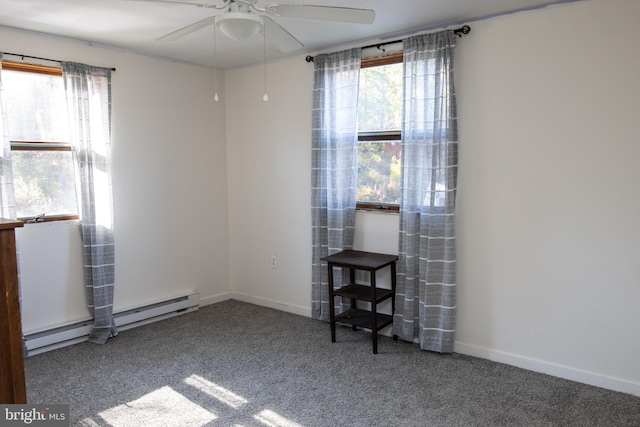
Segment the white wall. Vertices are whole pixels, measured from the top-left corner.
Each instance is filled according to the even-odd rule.
[[[456,79],[460,124],[460,167],[457,222],[459,255],[457,351],[640,395],[640,309],[640,263],[636,262],[640,249],[640,199],[637,195],[640,122],[636,117],[640,106],[640,61],[634,31],[640,3],[634,0],[590,0],[473,23],[471,34],[461,39],[457,52]],[[269,103],[263,103],[263,68],[258,66],[227,71],[221,103],[214,104],[206,87],[213,84],[211,70],[0,28],[3,50],[117,67],[113,84],[114,185],[117,247],[116,306],[124,308],[197,289],[208,303],[230,296],[306,315],[310,314],[310,136],[312,65],[297,57],[268,64]],[[26,226],[19,236],[25,311],[25,331],[81,314],[62,306],[77,299],[78,266],[72,262],[64,272],[39,261],[41,239],[57,255],[74,253],[72,229],[63,224]],[[395,253],[397,246],[397,216],[359,213],[356,248]],[[271,269],[271,255],[278,256],[278,269]],[[68,281],[68,290],[53,291]],[[45,300],[52,293],[58,300]]]
[[[602,385],[640,393],[640,311],[637,306],[640,299],[640,199],[637,195],[640,123],[637,117],[640,106],[640,58],[634,26],[640,11],[640,2],[633,0],[593,0],[474,23],[472,33],[461,42],[457,57],[457,85],[460,125],[460,190],[458,195],[459,275],[459,318],[456,350]]]
[[[640,105],[640,61],[634,32],[636,16],[640,16],[640,2],[633,0],[591,0],[472,23],[472,33],[461,40],[455,57],[460,134],[460,161],[457,226],[459,254],[457,351],[640,395],[640,340],[637,332],[640,325],[640,263],[636,262],[640,249],[640,200],[637,196],[640,121],[636,118]],[[262,67],[236,69],[227,73],[227,125],[233,290],[251,301],[308,314],[310,303],[310,131],[312,66],[299,57],[268,64],[270,103],[262,103]],[[397,216],[359,213],[356,245],[358,249],[397,252]],[[270,268],[270,254],[278,254],[280,265],[276,271]]]
[[[112,80],[112,99],[113,178],[116,251],[116,288],[114,309],[118,311],[197,291],[205,304],[227,296],[229,288],[228,223],[224,103],[213,102],[214,70],[155,59],[115,49],[107,49],[54,37],[7,29],[0,29],[3,50],[22,54],[75,61],[117,68]],[[27,225],[17,233],[20,256],[23,316],[23,331],[27,333],[86,318],[78,231],[75,221]]]
[[[311,170],[311,151],[310,147],[312,67],[302,57],[267,64],[268,103],[261,100],[264,92],[264,72],[261,66],[231,70],[226,72],[227,138],[229,189],[231,276],[232,290],[238,298],[310,316],[311,241],[310,190]],[[278,269],[271,268],[271,255],[278,257]]]
[[[16,230],[16,241],[18,246],[21,290],[22,299],[21,304],[22,326],[25,334],[70,322],[86,319],[90,317],[86,304],[83,273],[81,264],[82,256],[82,247],[77,220],[34,224],[27,224]]]
[[[232,290],[235,298],[311,316],[311,213],[310,209],[311,157],[311,90],[313,79],[313,65],[305,61],[302,56],[267,64],[268,102],[262,101],[264,82],[262,66],[239,68],[227,72],[227,130],[229,175],[231,255],[232,262],[231,275]],[[357,233],[354,245],[356,249],[393,253],[397,252],[397,214],[371,214],[359,212],[357,216],[358,225],[369,231]],[[279,260],[277,269],[271,268],[271,258],[275,254]],[[382,271],[381,286],[388,284],[389,280]]]

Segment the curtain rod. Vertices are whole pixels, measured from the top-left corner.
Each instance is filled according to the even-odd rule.
[[[467,34],[471,31],[471,27],[469,25],[465,25],[461,27],[453,30],[454,34],[458,35],[460,37]],[[396,40],[394,41],[380,43],[364,46],[360,49],[375,48],[379,48],[383,46],[398,43],[403,40]],[[313,62],[315,57],[309,55],[304,59],[308,62]]]
[[[24,58],[26,58],[42,60],[60,63],[60,64],[64,61],[59,60],[41,57],[26,55],[8,52],[2,52],[3,54],[8,55],[20,57],[24,60]],[[111,67],[113,68],[110,68],[111,71],[116,71],[116,68]]]

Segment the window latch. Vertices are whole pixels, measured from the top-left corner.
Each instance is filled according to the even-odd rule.
[[[27,221],[29,223],[33,223],[44,222],[44,219],[45,213],[42,213],[42,214],[34,216],[31,220]]]

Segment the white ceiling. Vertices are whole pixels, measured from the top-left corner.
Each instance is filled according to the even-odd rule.
[[[215,10],[182,4],[135,0],[0,0],[0,26],[10,27],[53,34],[125,49],[155,56],[192,63],[225,68],[236,67],[263,61],[263,39],[259,34],[247,40],[236,41],[226,38],[217,30],[216,54],[214,59],[213,36],[214,26],[208,26],[175,41],[155,41],[158,37],[194,22],[219,13]],[[373,9],[377,16],[372,25],[353,24],[290,18],[272,18],[304,44],[302,49],[285,54],[280,52],[267,41],[267,60],[305,53],[314,53],[356,44],[370,44],[433,28],[473,21],[479,18],[577,0],[305,0],[280,0],[281,4],[308,4]],[[258,0],[256,5],[260,7],[278,2],[276,0]],[[221,4],[221,0],[198,0],[202,2]]]

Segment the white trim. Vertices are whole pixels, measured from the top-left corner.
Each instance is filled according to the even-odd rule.
[[[289,304],[274,300],[261,297],[258,297],[242,293],[233,292],[230,297],[230,298],[249,303],[295,314],[307,317],[311,317],[311,308]]]
[[[517,367],[536,372],[607,389],[634,395],[640,397],[640,383],[576,368],[547,361],[536,359],[521,355],[501,351],[456,341],[454,345],[454,352],[476,357]]]
[[[199,299],[201,307],[221,302],[232,299],[252,304],[307,317],[311,317],[311,308],[291,304],[267,298],[259,297],[243,293],[235,292],[225,292],[223,293]]]
[[[528,370],[607,389],[634,395],[640,397],[640,383],[555,363],[475,345],[456,341],[454,351],[458,353],[509,365]],[[128,315],[132,316],[126,321],[127,325],[118,325],[119,330],[125,330],[133,327],[196,310],[200,307],[217,303],[232,299],[307,317],[311,317],[311,308],[287,303],[271,299],[235,292],[224,292],[197,300],[197,294],[190,295],[191,302],[187,304],[179,311],[143,320],[133,318],[141,313],[136,309],[119,313],[116,318],[121,317],[115,323],[122,323],[123,317]],[[65,337],[69,340],[60,343],[29,351],[29,356],[80,342],[86,341],[86,336],[76,336]],[[391,328],[385,328],[381,334],[387,336],[391,336]],[[144,306],[149,308],[153,311],[154,307]],[[92,323],[88,320],[87,326]]]
[[[233,299],[233,293],[229,292],[224,292],[222,293],[205,297],[200,299],[200,307],[203,307],[209,305],[214,304],[225,301],[231,299]]]
[[[532,371],[586,384],[633,395],[640,396],[640,383],[627,380],[603,374],[596,373],[546,361],[469,344],[456,341],[454,349],[456,353],[463,354],[513,366]],[[224,296],[228,299],[233,299],[299,315],[311,318],[311,309],[274,300],[236,292],[220,295],[220,297]],[[391,336],[391,327],[381,330],[379,335]],[[414,339],[414,343],[418,343],[418,339]]]

